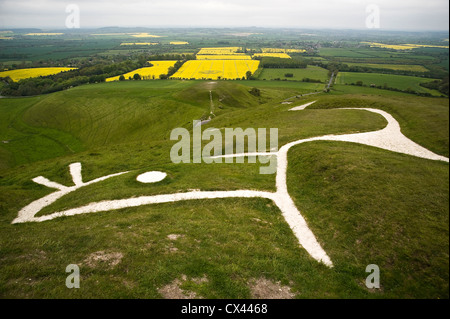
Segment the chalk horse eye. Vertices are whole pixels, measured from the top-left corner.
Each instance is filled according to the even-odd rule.
[[[150,171],[152,172],[147,172],[140,175],[136,178],[139,182],[147,184],[152,183],[156,183],[161,181],[165,179],[167,175],[166,173],[157,171]]]

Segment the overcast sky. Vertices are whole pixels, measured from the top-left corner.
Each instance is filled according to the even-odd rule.
[[[366,21],[369,14],[365,12],[368,5],[375,4],[380,8],[380,25],[382,30],[406,30],[411,31],[448,30],[449,18],[449,0],[146,0],[0,0],[0,28],[18,28],[25,27],[48,28],[65,28],[65,22],[68,15],[65,8],[69,4],[76,4],[80,9],[80,23],[82,28],[113,26],[130,27],[140,26],[145,27],[196,27],[200,26],[215,27],[238,26],[317,28],[366,29]]]

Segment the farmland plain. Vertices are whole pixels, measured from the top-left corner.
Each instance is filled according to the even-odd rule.
[[[428,69],[421,65],[399,64],[385,64],[365,63],[345,63],[350,66],[354,66],[371,68],[376,69],[387,69],[403,71],[420,72],[426,72],[429,70]]]

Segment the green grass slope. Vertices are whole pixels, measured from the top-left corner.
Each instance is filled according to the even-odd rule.
[[[443,298],[448,297],[449,262],[448,258],[449,210],[448,186],[449,175],[448,164],[414,158],[355,144],[321,142],[298,147],[292,151],[291,158],[295,159],[288,170],[288,183],[289,189],[297,204],[304,213],[311,226],[336,264],[335,274],[340,274],[329,282],[324,290],[338,294],[363,290],[365,286],[365,267],[370,264],[379,265],[381,273],[381,289],[376,292],[368,290],[365,292],[371,297],[394,298]]]
[[[171,129],[180,126],[192,129],[192,120],[210,115],[210,90],[216,115],[205,127],[226,128],[278,128],[280,146],[297,139],[321,135],[371,131],[383,128],[387,122],[377,114],[355,110],[335,110],[340,107],[375,107],[388,111],[399,121],[405,134],[414,141],[443,155],[448,154],[448,99],[417,98],[405,95],[321,94],[309,97],[292,99],[292,105],[281,104],[285,99],[306,91],[300,85],[257,81],[235,82],[132,81],[82,86],[75,89],[36,98],[0,99],[2,114],[0,125],[1,141],[23,133],[22,142],[9,149],[13,142],[0,145],[3,169],[0,178],[0,298],[162,298],[161,288],[179,280],[182,289],[191,291],[204,298],[251,298],[251,282],[263,278],[289,286],[296,298],[448,298],[448,164],[424,160],[360,145],[325,142],[308,143],[295,147],[289,154],[288,185],[290,193],[317,238],[334,262],[335,267],[330,269],[316,262],[302,249],[276,206],[268,200],[258,199],[209,200],[160,204],[57,219],[42,223],[10,224],[25,205],[55,191],[30,181],[38,175],[65,185],[72,185],[68,164],[82,162],[84,182],[123,170],[130,173],[83,188],[46,207],[39,215],[44,215],[98,201],[199,190],[275,190],[275,175],[259,175],[259,164],[172,164],[169,157],[173,142],[168,139]],[[381,267],[381,290],[372,291],[365,287],[365,267],[373,262]],[[67,264],[80,264],[81,289],[67,289],[65,285]],[[155,170],[167,172],[167,178],[157,184],[141,184],[135,180],[139,174]],[[31,140],[32,132],[46,140],[56,140],[55,145],[69,146],[72,151]],[[288,108],[315,100],[319,101],[305,111],[289,112]],[[91,261],[98,254],[116,256],[118,263]],[[260,98],[248,93],[253,86],[262,89]],[[170,234],[180,235],[177,240],[171,239]],[[16,149],[27,149],[27,153],[18,153]]]

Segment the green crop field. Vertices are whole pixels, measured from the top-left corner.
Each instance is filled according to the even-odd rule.
[[[258,79],[262,80],[267,79],[265,80],[284,79],[296,81],[301,81],[306,78],[317,80],[319,80],[325,83],[328,78],[328,70],[318,67],[309,65],[306,69],[283,69],[285,68],[277,69],[264,69],[259,76]],[[293,77],[287,77],[284,75],[289,74],[293,74]]]
[[[355,66],[371,68],[378,69],[387,69],[404,71],[419,72],[426,72],[429,70],[428,69],[421,65],[417,65],[395,64],[383,64],[363,63],[345,63],[350,66]]]
[[[271,81],[258,80],[254,81],[244,81],[241,83],[242,85],[250,88],[255,87],[262,89],[268,89],[275,90],[279,93],[272,91],[272,94],[277,94],[283,92],[287,94],[293,94],[289,96],[307,94],[313,92],[322,92],[325,86],[323,83],[310,83],[306,82],[286,81]]]
[[[377,86],[384,86],[385,83],[387,86],[402,90],[410,89],[420,93],[429,93],[436,96],[442,95],[439,92],[422,87],[419,83],[424,83],[433,81],[433,79],[422,78],[418,77],[408,76],[393,75],[389,74],[369,73],[344,72],[340,72],[335,83],[340,84],[354,84],[358,81],[362,81],[365,85],[369,86],[373,84]]]
[[[371,53],[367,53],[369,52],[368,50],[356,49],[350,49],[330,48],[321,48],[320,51],[320,55],[323,57],[339,57],[360,58],[366,58],[375,57],[377,56]]]
[[[327,58],[331,57],[340,58],[370,59],[375,58],[385,58],[383,59],[392,58],[396,58],[407,57],[411,55],[409,53],[387,50],[376,48],[321,48],[319,52],[321,56]]]

